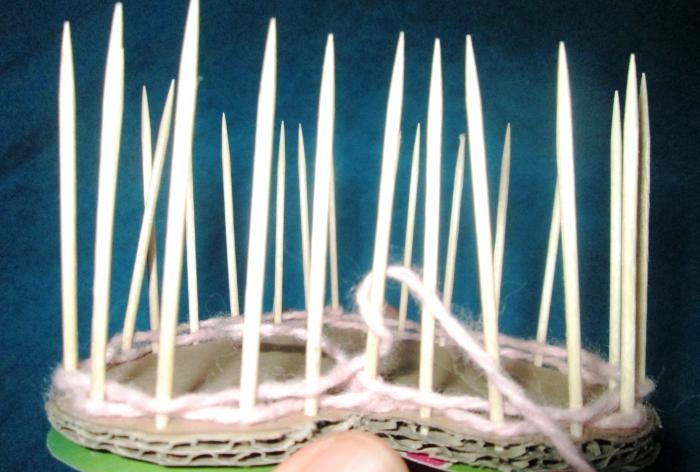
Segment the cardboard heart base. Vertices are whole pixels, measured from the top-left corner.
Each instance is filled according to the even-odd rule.
[[[380,413],[322,408],[314,418],[297,411],[270,422],[246,425],[187,420],[173,415],[166,429],[157,430],[152,416],[133,418],[91,415],[77,407],[70,393],[54,388],[46,404],[47,416],[53,427],[71,441],[92,449],[109,451],[118,455],[169,466],[226,466],[251,467],[279,463],[304,445],[325,434],[353,429],[368,431],[383,438],[399,453],[431,458],[442,463],[486,467],[504,471],[567,470],[567,465],[553,448],[537,435],[501,439],[474,431],[438,412],[423,420],[415,409],[397,410]],[[240,375],[240,342],[229,338],[178,346],[176,353],[176,374],[173,396],[191,393],[213,393],[237,385]],[[631,429],[600,429],[586,426],[579,443],[587,459],[599,470],[638,470],[653,462],[660,450],[655,436],[659,426],[658,416],[650,405],[645,405],[646,421],[639,427]],[[486,380],[455,345],[435,346],[434,391],[447,395],[486,395]],[[525,389],[533,401],[550,406],[565,406],[567,399],[567,378],[554,368],[534,366],[532,362],[503,358],[503,366]],[[303,378],[305,347],[298,339],[278,336],[262,340],[260,357],[260,381]],[[387,356],[382,359],[380,374],[388,383],[417,386],[419,341],[404,339],[396,342]],[[148,353],[131,361],[111,365],[107,372],[108,380],[153,394],[157,369],[157,354]],[[350,355],[364,348],[365,331],[325,327],[323,331]],[[587,383],[583,392],[587,401],[598,396],[607,386]],[[333,360],[324,355],[323,371],[333,367]]]

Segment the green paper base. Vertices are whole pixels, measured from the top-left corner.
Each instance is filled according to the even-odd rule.
[[[92,450],[81,446],[67,439],[51,427],[47,436],[47,447],[54,458],[66,465],[80,472],[169,472],[175,470],[179,472],[229,472],[234,468],[230,467],[167,467],[155,464],[123,457],[109,452]],[[462,464],[452,464],[446,467],[436,469],[458,472],[498,472],[492,469],[476,468]],[[260,466],[248,468],[235,468],[237,472],[268,472],[273,470],[274,466]]]
[[[449,469],[445,469],[454,472],[500,472],[494,469],[476,468],[466,465],[462,464],[453,464]]]

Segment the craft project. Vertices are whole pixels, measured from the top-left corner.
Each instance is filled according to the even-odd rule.
[[[178,79],[170,86],[152,149],[149,102],[144,88],[142,105],[143,213],[122,333],[108,337],[113,229],[124,89],[124,51],[122,43],[122,5],[115,6],[105,72],[95,246],[90,359],[78,360],[75,90],[70,26],[65,23],[60,66],[59,107],[63,363],[55,371],[45,410],[54,429],[75,444],[145,462],[182,467],[248,467],[276,465],[305,444],[328,432],[358,429],[375,433],[407,458],[444,469],[467,470],[472,466],[503,470],[636,470],[652,463],[658,452],[658,417],[645,399],[655,386],[645,375],[645,350],[649,183],[649,124],[645,76],[639,86],[634,55],[630,61],[623,114],[615,91],[611,124],[610,343],[607,360],[581,348],[574,152],[571,99],[565,46],[560,43],[556,84],[556,184],[536,341],[500,335],[499,320],[511,159],[510,125],[505,131],[495,229],[491,222],[481,97],[472,37],[465,37],[465,88],[466,134],[459,136],[443,288],[438,286],[440,237],[447,225],[440,220],[443,135],[443,91],[440,40],[435,40],[425,127],[417,123],[412,148],[403,266],[389,265],[389,244],[400,151],[406,39],[399,35],[389,89],[383,146],[372,263],[365,278],[357,281],[354,312],[346,313],[339,303],[336,214],[345,211],[336,201],[333,156],[335,105],[335,37],[328,35],[321,73],[312,193],[308,191],[302,126],[297,126],[300,223],[305,308],[285,310],[282,276],[288,151],[284,123],[279,124],[279,148],[274,152],[277,34],[276,20],[270,21],[263,58],[256,125],[244,303],[239,309],[229,139],[225,115],[220,122],[230,316],[198,319],[192,150],[198,79],[199,4],[192,0],[187,16]],[[468,329],[451,311],[465,163],[469,162],[483,331]],[[547,345],[547,328],[560,239],[565,297],[566,346]],[[263,308],[266,254],[274,155],[276,159],[274,265],[274,307],[269,314]],[[171,135],[172,139],[166,230],[160,288],[154,218]],[[424,185],[423,258],[419,275],[412,267],[418,186]],[[184,256],[187,262],[188,322],[178,323]],[[386,302],[386,283],[402,284],[398,311]],[[74,446],[52,433],[52,450],[66,451]],[[420,306],[420,320],[407,316],[409,294]],[[149,317],[150,331],[135,331],[138,316]],[[148,313],[138,313],[139,299],[146,284]],[[425,155],[425,179],[420,182],[419,161]]]

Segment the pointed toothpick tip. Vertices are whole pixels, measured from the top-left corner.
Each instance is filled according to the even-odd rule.
[[[68,68],[73,69],[73,58],[72,45],[70,23],[66,21],[63,26],[62,41],[61,46],[61,50],[60,57],[61,55],[60,66],[62,68]]]
[[[430,98],[435,86],[435,93],[439,93],[441,97],[442,93],[442,73],[440,40],[436,37],[434,44],[431,73],[429,95],[428,106],[430,110],[431,100]],[[440,103],[440,107],[442,110],[442,103]],[[442,102],[441,98],[440,102]]]
[[[62,39],[60,58],[60,64],[61,70],[71,71],[70,76],[74,75],[72,71],[74,67],[73,62],[72,42],[71,37],[70,23],[67,20],[64,24]],[[71,88],[75,88],[72,85]],[[60,80],[64,80],[63,78]],[[74,78],[72,81],[74,82]]]
[[[631,53],[630,57],[628,69],[626,93],[632,95],[636,96],[637,88],[637,75],[635,55]]]
[[[465,69],[466,77],[468,77],[467,82],[468,82],[472,79],[476,79],[476,84],[478,89],[478,77],[476,71],[476,66],[475,55],[473,47],[473,43],[470,35],[467,35],[466,46]]]
[[[199,0],[191,0],[188,11],[185,26],[185,31],[183,45],[184,50],[184,44],[189,42],[187,37],[193,36],[197,36],[198,31],[199,27]]]
[[[334,90],[335,76],[335,62],[334,41],[334,37],[332,33],[327,35],[327,39],[322,70],[321,90],[324,90],[324,83],[327,83],[326,87],[332,87]],[[333,82],[326,82],[331,80]]]
[[[275,56],[275,62],[276,60],[277,38],[276,18],[271,18],[269,24],[265,47],[264,59],[264,63],[268,61],[266,61],[268,54]]]
[[[637,94],[638,90],[637,85],[637,75],[635,58],[634,54],[631,54],[629,64],[627,77],[626,92],[625,102],[627,108],[627,103],[633,106],[636,106],[637,100]]]
[[[111,33],[110,38],[109,49],[115,48],[117,47],[122,48],[123,42],[123,8],[121,3],[116,3],[114,9]]]
[[[71,31],[70,22],[68,21],[64,21],[63,25],[62,38],[63,44],[65,48],[66,44],[70,45]]]
[[[558,59],[560,66],[562,63],[565,67],[567,64],[567,53],[565,45],[563,41],[559,43],[558,54]]]

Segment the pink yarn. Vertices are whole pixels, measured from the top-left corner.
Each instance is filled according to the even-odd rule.
[[[96,402],[90,399],[89,361],[84,361],[78,370],[69,373],[59,367],[54,374],[53,389],[69,398],[76,409],[95,416],[141,417],[162,414],[193,420],[209,421],[226,424],[252,424],[271,421],[303,410],[304,398],[317,397],[322,408],[355,410],[364,413],[384,413],[400,410],[416,410],[425,405],[462,425],[465,429],[505,439],[531,435],[542,435],[557,449],[564,460],[577,471],[593,471],[563,426],[574,422],[601,428],[636,428],[645,420],[645,410],[639,405],[634,415],[617,414],[619,399],[617,390],[608,389],[599,397],[578,409],[559,408],[534,404],[519,385],[481,348],[482,334],[466,329],[442,303],[436,293],[426,288],[418,276],[408,268],[393,266],[387,269],[387,276],[408,286],[412,294],[439,322],[438,334],[461,348],[471,361],[482,370],[504,397],[504,410],[508,418],[502,423],[492,423],[484,414],[488,409],[488,400],[468,395],[448,396],[437,393],[423,393],[412,387],[390,384],[380,378],[372,379],[363,374],[364,354],[349,358],[344,351],[327,338],[322,339],[322,349],[335,365],[315,383],[310,384],[305,380],[261,383],[257,388],[258,405],[251,411],[243,412],[238,408],[240,393],[237,387],[213,393],[191,393],[165,401],[159,400],[134,387],[108,380],[105,386],[105,401]],[[358,287],[356,297],[360,316],[327,311],[325,324],[340,329],[370,330],[379,337],[382,356],[392,348],[397,322],[372,309],[369,302],[370,273]],[[538,343],[500,335],[501,356],[513,359],[532,360],[536,354],[542,354],[545,364],[566,374],[566,349],[555,346],[543,346]],[[220,339],[241,339],[243,335],[242,318],[221,317],[203,321],[198,332],[189,334],[185,323],[178,328],[177,345],[186,345]],[[151,352],[151,342],[157,339],[158,332],[140,333],[134,336],[135,347],[126,353],[120,350],[120,335],[110,340],[107,351],[107,364],[115,365],[139,358]],[[284,313],[282,324],[273,324],[267,315],[261,328],[262,337],[287,336],[306,342],[305,312]],[[594,354],[582,352],[582,375],[587,383],[605,385],[620,375],[616,369]],[[401,339],[419,340],[419,325],[409,321]],[[653,390],[653,383],[647,381],[640,390],[642,398]]]
[[[501,393],[506,398],[518,409],[525,419],[538,428],[543,435],[547,437],[567,462],[578,470],[594,472],[592,467],[587,463],[569,435],[564,432],[542,409],[529,400],[521,386],[511,379],[507,374],[472,337],[459,322],[445,307],[434,292],[426,288],[416,274],[410,270],[405,268],[392,266],[387,271],[387,276],[407,285],[413,294],[441,324],[457,344],[462,347],[469,356],[483,371],[487,377]],[[368,282],[366,277],[364,290],[368,290]]]

